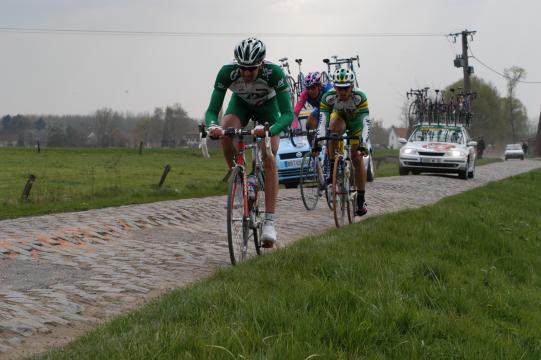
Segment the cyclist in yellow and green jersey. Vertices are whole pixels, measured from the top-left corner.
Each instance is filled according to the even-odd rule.
[[[290,90],[283,70],[277,65],[265,59],[266,51],[265,45],[258,39],[252,37],[242,40],[235,48],[234,53],[235,61],[222,67],[217,75],[210,103],[205,115],[205,120],[210,136],[216,138],[222,138],[222,147],[225,159],[230,169],[234,166],[233,159],[236,151],[231,138],[223,137],[223,128],[244,128],[252,118],[256,120],[258,124],[269,123],[272,149],[273,154],[267,155],[263,145],[262,150],[265,175],[265,218],[263,223],[261,239],[263,247],[273,247],[277,237],[274,225],[274,217],[278,188],[278,174],[274,156],[277,152],[279,145],[279,132],[290,126],[293,119],[293,112],[290,97]],[[233,93],[220,124],[218,122],[218,114],[222,107],[227,88]],[[258,125],[255,130],[255,136],[265,136],[265,130]]]
[[[320,106],[320,121],[325,121],[331,134],[336,134],[341,135],[347,131],[347,137],[359,137],[360,140],[350,140],[352,157],[352,162],[355,168],[357,188],[357,205],[356,214],[363,217],[367,212],[367,206],[365,200],[366,170],[363,164],[363,154],[367,153],[365,143],[368,139],[368,126],[363,125],[369,114],[367,97],[361,90],[354,88],[355,76],[351,70],[343,68],[335,70],[333,77],[333,84],[334,88],[323,95]],[[328,154],[332,164],[334,160],[334,155],[338,144],[338,140],[330,140],[328,144]]]

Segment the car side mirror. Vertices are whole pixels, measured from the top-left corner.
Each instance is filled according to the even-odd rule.
[[[399,137],[398,142],[402,144],[406,144],[407,142],[408,141],[404,138],[400,138]]]
[[[467,146],[471,146],[473,147],[477,146],[477,141],[469,141],[467,144]]]

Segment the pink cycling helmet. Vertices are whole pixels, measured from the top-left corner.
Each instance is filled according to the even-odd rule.
[[[309,72],[305,78],[304,83],[305,87],[310,87],[316,85],[321,85],[321,74],[318,72]]]

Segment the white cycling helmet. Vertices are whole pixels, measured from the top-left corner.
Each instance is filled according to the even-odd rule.
[[[333,75],[333,85],[337,87],[348,87],[353,85],[355,80],[355,77],[353,71],[343,68],[339,68],[341,69],[336,69]]]
[[[260,65],[263,61],[266,54],[266,50],[265,46],[262,41],[254,37],[250,37],[241,41],[241,42],[237,44],[234,51],[234,55],[236,60],[239,65],[244,66],[256,66]]]

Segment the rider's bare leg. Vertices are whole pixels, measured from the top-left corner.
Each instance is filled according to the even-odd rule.
[[[263,165],[265,173],[265,211],[268,213],[275,213],[276,201],[279,187],[278,182],[278,176],[276,162],[275,157],[279,147],[279,136],[275,136],[271,138],[271,144],[273,156],[267,156],[266,149],[263,141],[261,145],[261,150],[263,157]]]
[[[360,145],[361,144],[352,144],[352,162],[354,166],[355,170],[356,178],[357,190],[365,192],[366,180],[366,170],[363,164],[363,155],[357,151]]]
[[[223,137],[221,142],[222,146],[223,153],[229,169],[233,168],[234,164],[234,158],[236,155],[236,150],[233,143],[233,139],[228,137]],[[238,116],[231,114],[226,114],[222,119],[222,127],[225,128],[231,127],[234,128],[241,128],[241,122]]]
[[[318,120],[318,119],[311,115],[310,115],[307,120],[306,125],[306,130],[310,130],[315,129],[317,128]],[[310,145],[311,147],[313,143],[316,136],[315,134],[311,133],[310,132],[307,136]],[[324,135],[319,135],[322,136]]]

